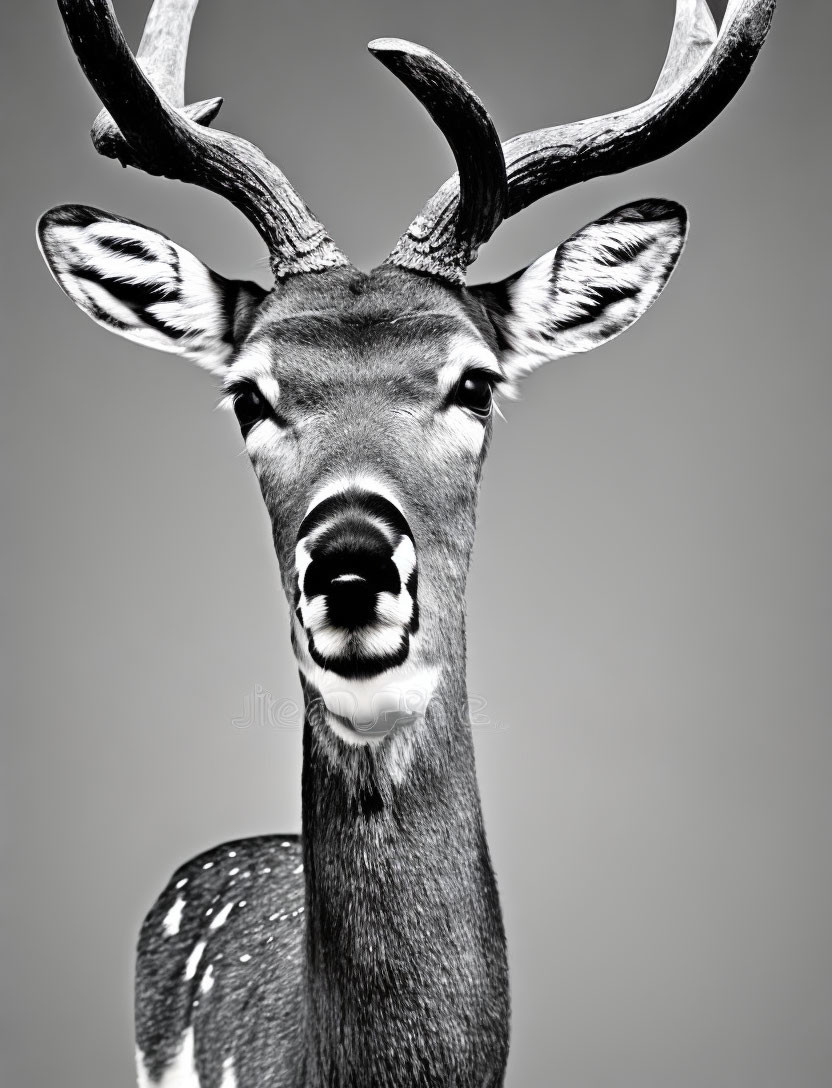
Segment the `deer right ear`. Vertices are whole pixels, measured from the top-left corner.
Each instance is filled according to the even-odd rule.
[[[524,270],[503,281],[471,288],[471,292],[485,305],[502,344],[501,363],[509,385],[547,361],[593,349],[619,335],[643,315],[665,287],[683,249],[688,227],[686,211],[673,201],[649,199],[621,207],[586,226]]]
[[[96,322],[129,339],[157,349],[179,354],[216,373],[224,371],[242,331],[248,328],[251,313],[268,292],[254,283],[228,280],[216,274],[187,251],[163,235],[134,222],[91,207],[64,204],[45,213],[37,224],[40,249],[55,279],[67,295]]]

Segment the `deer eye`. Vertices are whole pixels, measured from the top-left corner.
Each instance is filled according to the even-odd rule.
[[[243,438],[247,437],[251,430],[261,421],[274,415],[272,408],[252,382],[243,382],[231,389],[232,404]]]
[[[486,417],[490,414],[492,406],[493,380],[488,374],[480,370],[470,370],[462,376],[454,394],[454,402],[481,417]]]

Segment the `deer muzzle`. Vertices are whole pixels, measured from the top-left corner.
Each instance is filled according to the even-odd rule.
[[[417,564],[413,535],[401,509],[378,491],[354,485],[315,502],[301,524],[296,545],[296,616],[303,629],[309,655],[320,667],[348,679],[368,678],[405,663],[410,650],[410,639],[418,631]]]

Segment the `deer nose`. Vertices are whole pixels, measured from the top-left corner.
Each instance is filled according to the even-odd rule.
[[[409,650],[410,637],[418,630],[416,555],[411,531],[401,509],[378,492],[352,487],[325,498],[311,508],[300,527],[296,551],[296,616],[306,632],[309,653],[318,665],[346,676],[370,675],[404,662]]]
[[[361,575],[348,573],[334,577],[331,581],[328,593],[328,612],[330,620],[334,625],[354,630],[371,622],[375,615],[375,596],[370,590],[368,580]]]
[[[311,549],[312,560],[306,570],[303,585],[304,595],[309,599],[325,596],[327,617],[333,627],[351,630],[371,624],[378,618],[376,607],[381,593],[400,594],[401,578],[393,558],[393,546],[386,533],[381,528],[359,512],[350,511],[337,517]]]

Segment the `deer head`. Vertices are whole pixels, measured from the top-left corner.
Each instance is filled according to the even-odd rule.
[[[688,223],[682,206],[655,198],[620,207],[581,230],[523,270],[498,283],[466,287],[466,269],[501,222],[550,192],[654,160],[690,140],[722,110],[746,77],[769,27],[775,0],[731,0],[719,34],[704,0],[679,0],[668,57],[650,100],[619,113],[520,135],[502,144],[486,109],[460,76],[430,50],[396,39],[375,40],[369,48],[420,100],[449,141],[459,171],[429,200],[382,265],[368,274],[353,268],[274,165],[250,142],[210,128],[220,100],[184,106],[184,58],[196,0],[156,0],[136,59],[129,51],[107,0],[58,0],[67,30],[84,71],[105,106],[92,131],[97,151],[148,172],[198,184],[229,199],[246,215],[268,246],[275,283],[271,290],[221,277],[171,240],[128,219],[72,204],[47,211],[38,227],[43,254],[59,285],[93,320],[136,342],[184,356],[219,376],[227,405],[234,410],[267,507],[291,615],[293,644],[308,693],[322,698],[321,730],[349,745],[379,744],[397,720],[420,721],[433,694],[456,696],[464,652],[464,587],[473,538],[478,484],[499,396],[512,393],[523,376],[548,360],[591,349],[619,335],[645,312],[663,290],[683,248]]]

